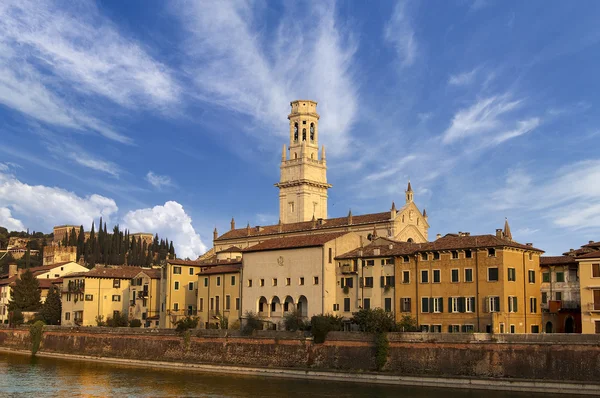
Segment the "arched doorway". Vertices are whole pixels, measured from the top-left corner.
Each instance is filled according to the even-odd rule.
[[[548,333],[553,333],[553,327],[552,322],[548,321],[546,324],[545,328],[545,332]]]
[[[575,332],[574,327],[574,320],[572,316],[570,316],[566,318],[565,325],[565,333],[573,333]]]
[[[278,317],[282,316],[281,309],[281,304],[280,299],[276,296],[274,296],[271,301],[270,312],[270,316],[273,317]]]
[[[297,309],[300,311],[302,317],[307,317],[308,315],[308,303],[307,298],[303,295],[299,297],[297,305]]]
[[[295,308],[293,298],[289,296],[286,296],[284,300],[283,309],[283,313],[295,311],[294,310]]]
[[[267,299],[263,296],[259,298],[257,312],[259,316],[266,317],[268,314],[268,303]]]

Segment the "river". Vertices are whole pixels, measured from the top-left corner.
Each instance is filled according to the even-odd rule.
[[[345,383],[228,375],[129,367],[95,362],[87,362],[35,357],[0,352],[0,397],[103,397],[107,396],[130,397],[173,397],[186,396],[219,398],[226,397],[390,397],[416,398],[441,397],[447,398],[472,397],[501,398],[522,398],[543,395],[506,392],[475,391],[422,388]],[[543,398],[550,398],[546,393]]]

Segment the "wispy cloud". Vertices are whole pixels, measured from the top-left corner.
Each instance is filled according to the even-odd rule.
[[[413,64],[417,55],[418,50],[418,46],[411,20],[407,14],[407,1],[401,0],[396,3],[390,19],[385,26],[384,31],[384,38],[393,45],[401,62],[401,66],[409,66]]]
[[[156,188],[159,189],[163,187],[172,186],[173,184],[171,178],[167,176],[158,175],[154,173],[151,171],[149,171],[146,176],[146,180],[152,185]]]
[[[355,46],[352,40],[348,38],[335,18],[334,6],[316,3],[307,8],[302,7],[302,12],[290,5],[273,32],[267,35],[264,30],[262,9],[242,2],[219,2],[193,1],[180,3],[172,10],[182,21],[189,39],[184,48],[187,58],[185,66],[196,86],[196,95],[203,100],[248,116],[261,126],[261,134],[287,136],[287,122],[282,115],[288,114],[290,98],[303,98],[314,99],[320,102],[319,111],[323,116],[320,121],[320,129],[329,133],[322,138],[323,143],[336,142],[329,153],[334,155],[343,153],[350,139],[349,133],[356,117],[357,103],[357,94],[351,71]],[[252,133],[252,125],[247,129]]]
[[[450,76],[448,80],[448,85],[458,86],[462,86],[469,85],[474,82],[475,79],[480,68],[473,69],[473,70]]]

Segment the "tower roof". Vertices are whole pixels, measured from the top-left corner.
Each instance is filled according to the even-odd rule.
[[[504,233],[504,237],[510,240],[512,240],[512,236],[509,224],[507,218],[505,218]]]
[[[408,183],[407,192],[412,192],[412,189],[411,184],[409,179]]]

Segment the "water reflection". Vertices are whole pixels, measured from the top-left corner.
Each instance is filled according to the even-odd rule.
[[[224,397],[386,397],[420,398],[444,396],[446,398],[470,397],[505,398],[511,397],[520,398],[533,395],[527,394],[413,388],[398,386],[388,386],[345,383],[228,375],[222,375],[192,372],[140,368],[60,359],[36,358],[20,355],[0,353],[0,395],[11,397],[104,397],[108,396],[131,397],[171,397],[186,396],[219,398]]]

